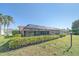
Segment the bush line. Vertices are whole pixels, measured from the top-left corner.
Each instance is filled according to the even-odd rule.
[[[11,38],[9,42],[8,41],[8,46],[10,50],[19,48],[25,46],[36,44],[47,41],[57,39],[65,36],[67,36],[63,34],[61,35],[48,35],[40,36],[28,37],[15,37]]]

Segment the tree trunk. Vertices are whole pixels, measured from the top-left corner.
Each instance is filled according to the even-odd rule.
[[[4,24],[4,37],[6,35],[5,28],[6,26]]]
[[[8,37],[8,26],[7,24],[6,34]]]

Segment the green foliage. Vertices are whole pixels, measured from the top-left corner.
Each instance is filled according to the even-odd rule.
[[[12,36],[6,35],[8,36],[4,36],[4,38],[10,38],[14,36]]]
[[[20,47],[22,46],[20,45],[25,45],[26,42],[25,39],[18,38],[14,38],[10,40],[12,41],[9,42],[9,47],[10,49],[14,49]]]
[[[79,19],[77,20],[75,20],[72,24],[72,30],[73,34],[78,35],[79,35]]]
[[[12,35],[15,37],[21,37],[21,34],[14,34],[16,35]]]
[[[13,30],[12,33],[13,35],[20,34],[19,31],[20,30]]]
[[[57,39],[61,37],[58,35],[50,35],[38,36],[26,37],[20,37],[20,35],[15,34],[17,35],[12,37],[8,37],[5,39],[9,39],[7,43],[6,41],[7,46],[4,47],[6,48],[9,50],[19,48],[21,47],[30,45],[39,43],[47,41]],[[0,48],[3,50],[6,50],[2,48]],[[4,38],[3,36],[2,38]],[[5,44],[4,43],[4,45],[5,45]],[[7,48],[7,47],[8,47],[9,48]]]
[[[9,48],[11,49],[15,49],[20,47],[29,45],[39,43],[50,40],[52,40],[60,38],[60,36],[58,35],[46,35],[44,36],[40,36],[28,37],[15,37],[11,39],[12,40],[8,42],[9,44]],[[65,35],[61,36],[64,37],[64,36]]]
[[[65,37],[67,35],[65,34],[60,34],[60,36],[59,34],[60,38]]]

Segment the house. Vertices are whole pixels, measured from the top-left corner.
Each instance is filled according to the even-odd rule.
[[[24,36],[32,36],[45,35],[50,35],[63,33],[65,32],[58,28],[52,28],[44,26],[37,25],[31,24],[26,25],[28,26],[18,26],[19,28],[20,33]]]

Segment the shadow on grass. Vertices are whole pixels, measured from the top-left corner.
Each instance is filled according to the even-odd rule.
[[[72,46],[70,46],[66,51],[66,52],[70,52],[68,51],[70,50]]]
[[[71,46],[68,48],[64,51],[63,52],[64,55],[66,52],[70,52],[68,51],[73,47]]]

